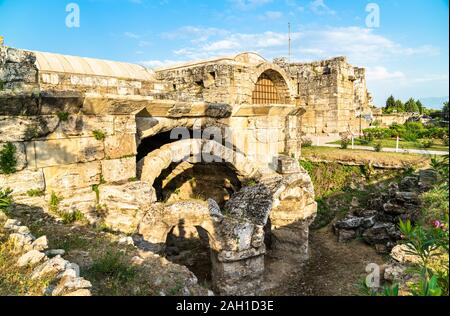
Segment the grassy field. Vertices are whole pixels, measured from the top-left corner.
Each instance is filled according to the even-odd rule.
[[[433,140],[433,145],[428,148],[421,147],[420,140],[416,142],[408,141],[399,141],[399,149],[422,149],[440,151],[448,151],[449,147],[444,145],[441,140]],[[382,148],[396,148],[396,139],[390,139],[376,140],[372,141],[367,144],[364,140],[359,139],[355,139],[355,145],[366,146],[375,146],[376,143],[381,142]],[[340,145],[342,141],[336,141],[331,144],[336,144]]]

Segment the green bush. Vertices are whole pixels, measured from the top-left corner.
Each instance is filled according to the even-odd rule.
[[[381,152],[383,148],[382,145],[382,143],[380,142],[376,142],[374,146],[374,150],[377,152]]]
[[[432,147],[434,143],[433,142],[432,140],[428,139],[424,139],[419,141],[419,147],[426,149],[428,149]]]
[[[351,142],[351,140],[348,135],[343,135],[341,138],[341,143],[340,141],[341,149],[347,149]]]
[[[7,142],[0,151],[0,173],[7,174],[11,174],[16,172],[17,161],[15,155],[17,150],[15,146],[16,145],[11,144],[13,143]]]

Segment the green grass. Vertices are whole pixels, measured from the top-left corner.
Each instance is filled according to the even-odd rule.
[[[45,195],[45,192],[42,190],[32,189],[34,190],[31,190],[27,191],[27,195],[30,197],[41,197]]]
[[[442,141],[438,140],[432,140],[433,143],[431,147],[425,149],[420,143],[420,139],[416,142],[408,141],[399,141],[399,149],[417,149],[421,150],[422,149],[440,151],[448,151],[449,147],[444,145]],[[396,148],[396,139],[391,139],[375,140],[367,143],[363,140],[359,139],[355,139],[355,145],[359,146],[363,146],[374,147],[379,141],[383,148]],[[342,141],[337,141],[330,144],[335,144],[340,145]]]
[[[108,250],[103,256],[95,261],[86,273],[88,279],[107,279],[114,284],[115,283],[119,284],[124,282],[128,282],[134,279],[136,275],[136,271],[135,268],[125,261],[124,256],[122,253],[116,251]]]

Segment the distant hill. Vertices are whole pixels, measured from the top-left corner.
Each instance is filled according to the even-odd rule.
[[[443,105],[444,102],[449,101],[449,97],[447,96],[445,97],[432,97],[422,98],[418,99],[422,102],[422,104],[428,108],[438,109],[442,109]]]

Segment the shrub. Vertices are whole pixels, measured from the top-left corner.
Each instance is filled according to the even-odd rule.
[[[106,139],[106,135],[103,131],[99,130],[95,130],[94,132],[93,130],[93,136],[94,136],[96,140],[101,141],[105,140]]]
[[[38,127],[34,125],[31,125],[26,128],[24,135],[27,140],[31,140],[39,137],[39,129]]]
[[[4,148],[0,150],[0,173],[7,174],[11,174],[16,172],[17,161],[15,155],[17,150],[15,146],[12,143],[8,142],[8,143],[2,147]]]
[[[422,148],[427,149],[432,147],[433,145],[433,141],[429,139],[425,139],[420,141],[419,142],[419,146]]]
[[[351,142],[351,141],[348,135],[343,135],[341,138],[341,149],[347,149],[348,147]]]
[[[375,153],[376,152],[381,152],[383,148],[382,145],[383,144],[379,141],[380,142],[376,142],[374,146]]]
[[[313,141],[311,139],[307,138],[302,138],[302,147],[305,148],[312,147],[313,143]]]
[[[70,114],[67,112],[58,112],[57,115],[60,121],[65,122],[67,122],[69,119]]]

